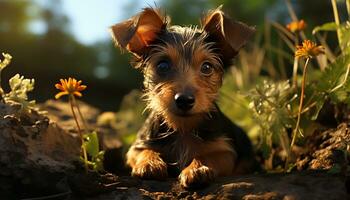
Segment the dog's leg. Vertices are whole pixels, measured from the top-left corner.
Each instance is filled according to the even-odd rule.
[[[181,185],[186,188],[200,186],[206,184],[212,181],[215,177],[232,175],[235,166],[236,154],[234,150],[228,146],[230,145],[219,140],[218,142],[214,142],[207,145],[203,145],[198,153],[194,158],[190,164],[190,165],[183,169],[179,177]]]
[[[167,167],[166,163],[162,160],[159,153],[154,151],[150,149],[138,150],[132,147],[128,150],[127,157],[127,163],[132,169],[132,176],[133,176],[146,179],[156,179],[160,180],[166,178],[168,174],[167,171]]]

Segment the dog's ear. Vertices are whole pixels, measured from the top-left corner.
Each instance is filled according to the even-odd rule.
[[[145,8],[142,12],[135,16],[123,22],[114,25],[110,28],[112,36],[117,46],[128,51],[133,53],[135,56],[139,57],[143,54],[145,50],[156,38],[158,33],[160,33],[162,29],[166,28],[166,18],[161,15],[159,10],[151,8]]]
[[[232,58],[236,56],[240,48],[245,45],[248,39],[252,36],[255,31],[255,28],[246,25],[240,22],[233,21],[224,14],[221,10],[221,6],[215,10],[209,12],[202,20],[202,24],[203,30],[208,33],[208,41],[215,42],[222,53],[224,61],[224,63],[230,62]]]

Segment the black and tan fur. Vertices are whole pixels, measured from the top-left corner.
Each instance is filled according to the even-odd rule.
[[[229,19],[219,8],[210,12],[203,19],[201,28],[191,27],[169,26],[167,17],[163,16],[160,11],[152,8],[146,8],[138,15],[111,27],[111,32],[117,46],[134,54],[135,60],[135,67],[141,69],[144,75],[145,97],[150,114],[144,125],[139,131],[137,139],[127,153],[127,163],[132,169],[132,175],[142,178],[164,179],[170,174],[179,173],[179,181],[185,188],[204,184],[209,182],[218,176],[226,176],[249,171],[253,156],[251,144],[244,132],[230,121],[219,109],[216,104],[219,89],[222,84],[224,70],[230,65],[231,61],[255,30],[243,24]],[[178,101],[173,100],[179,94],[185,94],[194,99],[189,110],[180,109]],[[165,73],[159,70],[166,69]]]

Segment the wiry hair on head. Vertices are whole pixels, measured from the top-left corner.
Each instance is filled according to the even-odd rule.
[[[127,50],[134,55],[133,64],[135,68],[141,69],[144,75],[145,98],[147,102],[147,108],[165,120],[169,126],[175,129],[187,129],[192,127],[204,116],[205,116],[215,108],[214,104],[218,95],[218,91],[221,86],[224,69],[229,66],[232,59],[237,54],[239,49],[245,44],[249,36],[253,33],[253,29],[241,23],[233,21],[226,16],[219,8],[209,12],[207,16],[203,19],[201,27],[193,26],[186,27],[169,25],[169,19],[158,10],[151,8],[146,8],[137,15],[121,23],[111,26],[112,34],[117,46]],[[185,118],[175,99],[177,94],[182,94],[184,93],[192,95],[195,100],[190,112]],[[170,68],[169,72],[164,77],[157,70],[163,63]],[[203,67],[209,67],[212,73],[208,76],[202,73]]]

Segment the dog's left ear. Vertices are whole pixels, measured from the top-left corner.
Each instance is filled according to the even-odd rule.
[[[223,57],[224,64],[229,63],[237,54],[240,48],[244,46],[248,40],[253,34],[255,32],[255,28],[246,25],[240,22],[233,21],[224,14],[221,10],[221,6],[218,8],[208,13],[202,20],[202,24],[203,30],[208,33],[208,40],[211,42],[215,42],[222,53]]]

